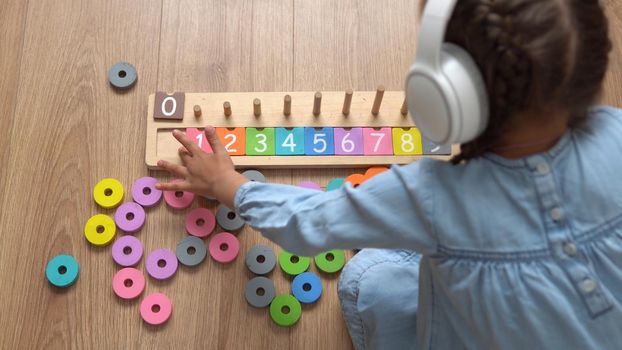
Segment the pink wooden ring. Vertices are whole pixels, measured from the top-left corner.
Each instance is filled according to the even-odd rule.
[[[145,222],[146,216],[145,212],[142,206],[136,203],[132,202],[127,202],[118,207],[115,213],[114,219],[118,228],[128,233],[132,233],[136,232],[141,229]]]
[[[134,268],[123,268],[117,272],[113,278],[112,285],[114,291],[116,295],[123,299],[133,299],[139,296],[145,288],[145,280],[143,274],[138,270]]]
[[[164,191],[164,198],[167,204],[173,208],[178,209],[184,209],[189,207],[192,203],[194,199],[194,193],[190,192],[182,191]],[[170,181],[173,183],[181,182],[183,180],[177,179]]]
[[[146,323],[153,325],[159,325],[165,323],[169,318],[172,312],[172,306],[171,302],[167,296],[161,293],[153,293],[144,298],[140,306],[140,310],[141,316]]]
[[[237,257],[239,250],[239,242],[237,238],[232,234],[227,232],[222,232],[217,234],[210,240],[209,244],[209,248],[210,254],[215,261],[222,263],[228,263],[232,261]]]
[[[213,213],[209,210],[205,208],[197,208],[190,211],[188,215],[186,216],[185,225],[187,232],[191,235],[199,237],[205,237],[212,233],[216,225],[216,219]]]

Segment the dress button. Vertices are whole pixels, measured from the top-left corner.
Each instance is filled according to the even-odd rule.
[[[544,162],[540,162],[542,163],[538,163],[536,167],[538,174],[542,175],[546,175],[550,172],[550,168],[548,164]]]
[[[555,221],[560,221],[563,217],[563,213],[561,209],[557,207],[551,210],[550,213],[551,218]]]
[[[586,279],[580,283],[580,289],[585,293],[589,293],[593,292],[596,288],[596,284],[592,279],[588,278],[589,279]]]
[[[577,252],[577,246],[573,243],[571,242],[567,242],[563,244],[563,249],[566,254],[570,256],[575,256]]]

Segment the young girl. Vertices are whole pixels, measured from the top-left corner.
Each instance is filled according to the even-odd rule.
[[[263,235],[293,253],[310,256],[329,249],[371,247],[356,254],[342,273],[339,290],[344,316],[356,348],[521,349],[609,349],[622,347],[622,194],[620,153],[622,149],[622,112],[612,108],[592,106],[598,96],[607,67],[610,44],[606,19],[598,0],[460,0],[456,6],[445,39],[469,51],[483,75],[490,104],[490,118],[485,132],[473,141],[461,145],[461,152],[451,163],[425,159],[404,167],[395,167],[354,189],[349,184],[337,191],[321,192],[291,186],[250,182],[238,173],[211,126],[205,131],[215,154],[204,154],[181,131],[173,134],[184,146],[180,151],[183,167],[161,161],[158,165],[186,181],[158,185],[162,190],[187,190],[214,197],[234,209]]]

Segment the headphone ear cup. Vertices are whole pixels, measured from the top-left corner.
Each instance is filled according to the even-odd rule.
[[[485,84],[481,73],[471,55],[464,49],[456,45],[444,42],[441,57],[441,70],[446,80],[452,88],[458,111],[458,113],[451,118],[455,123],[456,131],[451,133],[451,140],[447,143],[465,143],[474,140],[485,130],[488,123],[489,115],[489,102]]]

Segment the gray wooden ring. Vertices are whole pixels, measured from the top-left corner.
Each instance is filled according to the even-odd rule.
[[[137,73],[135,67],[131,64],[127,62],[122,61],[114,64],[110,69],[108,73],[108,77],[110,84],[116,88],[121,89],[128,89],[132,87],[135,83],[137,79]]]
[[[245,224],[244,220],[234,211],[225,206],[221,204],[218,208],[216,215],[217,224],[226,231],[236,231],[242,228]]]
[[[176,250],[176,255],[179,262],[184,265],[192,267],[198,265],[203,262],[207,254],[207,250],[205,244],[202,239],[194,236],[188,236],[177,243]],[[191,250],[194,249],[194,253],[191,254],[188,250]]]
[[[276,295],[275,288],[273,282],[269,279],[265,277],[255,277],[247,282],[245,290],[245,297],[247,301],[251,306],[259,308],[267,307],[272,301]],[[261,296],[259,290],[263,290],[263,294]]]
[[[251,272],[257,275],[264,275],[269,273],[275,268],[276,264],[276,256],[273,250],[269,247],[261,244],[257,244],[248,251],[245,261],[248,268]]]

